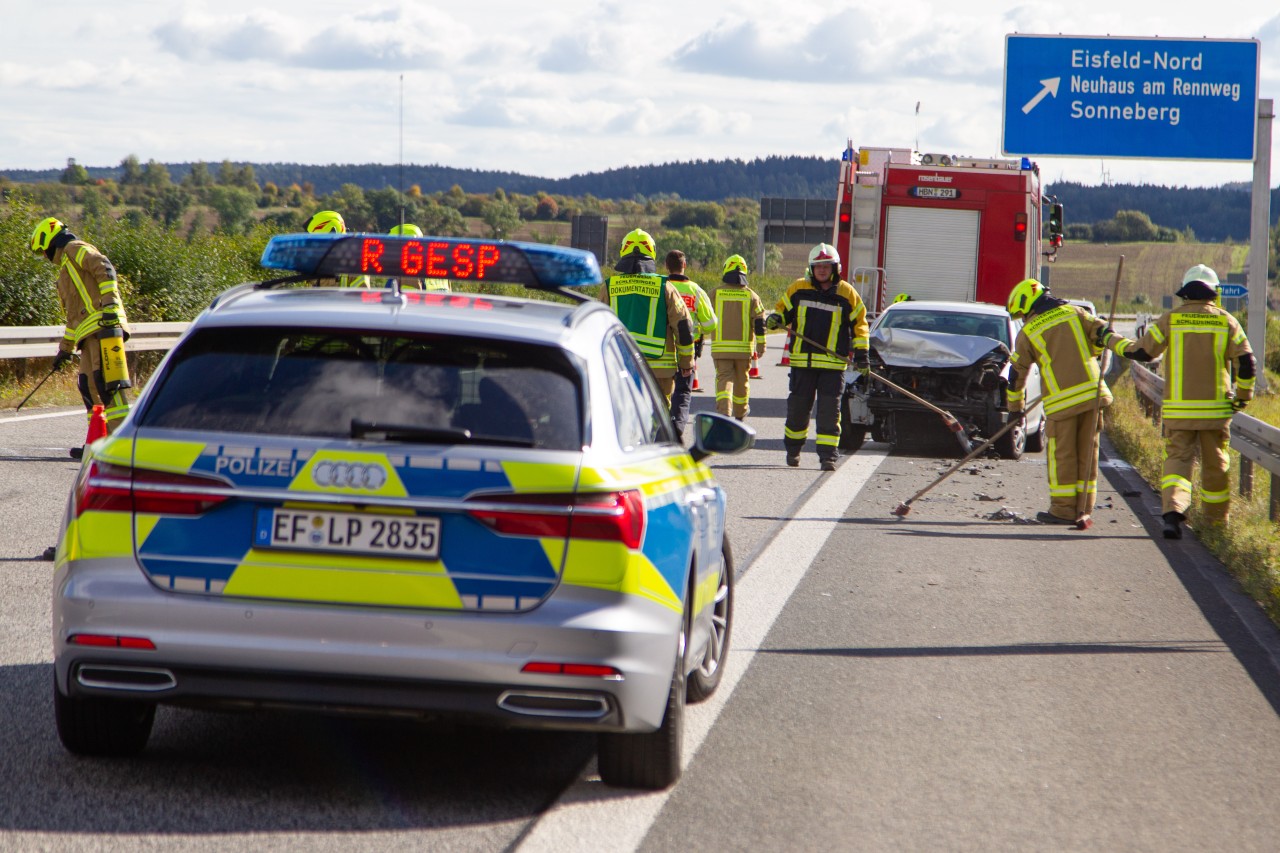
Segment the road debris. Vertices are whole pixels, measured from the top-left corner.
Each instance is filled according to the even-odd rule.
[[[1033,518],[1029,518],[1006,506],[1002,506],[999,510],[980,517],[992,521],[1010,521],[1020,524],[1037,524],[1038,522]]]
[[[978,492],[975,496],[978,501],[991,502],[995,502],[1004,500],[1006,496],[991,496],[984,492]]]

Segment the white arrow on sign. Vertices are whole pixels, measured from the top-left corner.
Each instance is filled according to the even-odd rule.
[[[1047,95],[1051,95],[1056,98],[1061,78],[1055,77],[1041,80],[1042,88],[1039,92],[1022,107],[1022,113],[1027,114],[1039,104]]]

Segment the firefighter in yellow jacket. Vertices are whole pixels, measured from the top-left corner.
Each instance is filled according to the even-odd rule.
[[[1252,399],[1257,365],[1248,340],[1237,319],[1216,304],[1219,280],[1214,270],[1200,263],[1188,269],[1176,294],[1185,301],[1177,308],[1162,315],[1127,354],[1135,361],[1149,361],[1166,352],[1162,421],[1165,444],[1162,483],[1163,537],[1178,540],[1191,501],[1193,465],[1198,453],[1201,465],[1200,494],[1206,521],[1225,525],[1229,514],[1230,501],[1228,449],[1231,417]],[[1232,387],[1232,367],[1235,371],[1234,393]]]
[[[821,470],[834,472],[840,434],[840,398],[843,391],[843,372],[850,359],[863,374],[869,372],[869,340],[865,306],[853,286],[841,278],[840,257],[835,248],[827,244],[818,244],[810,253],[806,275],[794,282],[782,296],[766,324],[774,329],[787,325],[794,331],[789,357],[791,366],[784,438],[787,466],[798,467],[800,452],[807,438],[810,415],[817,400],[817,424],[816,441]]]
[[[119,291],[116,271],[108,258],[92,245],[79,239],[58,219],[50,217],[40,221],[33,233],[29,248],[43,255],[58,268],[57,290],[66,318],[66,327],[53,367],[58,368],[70,360],[76,349],[80,351],[78,385],[87,411],[91,414],[94,405],[102,405],[109,434],[130,411],[123,391],[131,386],[125,356],[125,342],[129,336],[125,311]]]
[[[451,292],[451,283],[449,279],[435,278],[406,278],[401,280],[401,287],[428,292]],[[418,225],[410,223],[394,225],[388,233],[393,236],[416,237],[424,237],[423,231]],[[386,285],[390,286],[392,280],[388,280]]]
[[[763,355],[766,345],[763,302],[747,283],[748,266],[744,258],[735,254],[729,257],[723,266],[721,283],[712,290],[711,297],[717,322],[711,349],[715,369],[716,411],[743,420],[749,412],[749,371],[753,349],[756,356]]]
[[[640,229],[635,229],[624,237],[614,275],[601,285],[598,295],[599,300],[610,305],[630,333],[638,348],[652,368],[661,363],[666,352],[675,353],[675,367],[667,371],[655,371],[661,391],[670,403],[677,381],[691,385],[693,366],[693,326],[690,313],[676,288],[656,272],[656,248],[652,236]],[[682,434],[685,424],[673,422],[678,433]]]
[[[700,356],[704,336],[715,332],[716,318],[708,295],[701,286],[685,275],[687,264],[685,253],[679,250],[670,250],[666,256],[667,282],[680,296],[689,312],[694,336],[694,364]],[[693,388],[693,374],[685,375],[678,369],[678,352],[669,347],[661,357],[649,363],[665,393],[673,421],[681,438],[689,417]]]
[[[347,229],[343,217],[335,211],[329,210],[321,210],[314,214],[308,221],[304,229],[309,233],[326,234],[324,233],[346,233]],[[373,286],[370,277],[366,275],[348,275],[344,274],[336,278],[320,279],[316,283],[321,286],[362,287],[367,288]]]
[[[1036,515],[1042,523],[1088,525],[1096,500],[1101,410],[1114,400],[1105,382],[1101,382],[1095,348],[1108,347],[1121,356],[1135,343],[1115,334],[1105,322],[1084,310],[1052,296],[1048,288],[1035,279],[1027,279],[1014,286],[1006,305],[1013,318],[1025,318],[1011,355],[1012,374],[1007,391],[1008,407],[1011,414],[1023,412],[1026,381],[1032,364],[1039,365],[1048,444],[1047,463],[1050,498],[1049,510]]]

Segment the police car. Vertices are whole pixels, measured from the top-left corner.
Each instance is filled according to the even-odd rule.
[[[708,697],[720,683],[731,634],[733,567],[725,535],[725,495],[701,460],[711,453],[740,453],[755,441],[751,428],[719,415],[699,414],[692,450],[679,444],[655,380],[624,327],[607,307],[571,289],[599,285],[600,270],[589,252],[541,245],[438,238],[337,234],[276,236],[264,250],[263,266],[295,273],[231,289],[218,297],[168,355],[118,431],[87,448],[58,541],[53,602],[56,724],[61,741],[73,754],[122,756],[143,750],[159,703],[212,709],[295,708],[332,712],[452,715],[504,725],[597,731],[600,775],[609,784],[661,789],[679,777],[684,702]],[[410,290],[398,282],[435,277],[477,282],[506,281],[571,297],[563,301]],[[365,274],[389,285],[378,289],[291,286]]]

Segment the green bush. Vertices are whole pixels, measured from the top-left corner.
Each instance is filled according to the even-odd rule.
[[[41,256],[29,250],[31,235],[36,225],[46,214],[36,208],[28,197],[15,193],[9,201],[5,215],[0,216],[0,325],[13,326],[44,325],[56,325],[64,322],[55,287],[56,269]]]

